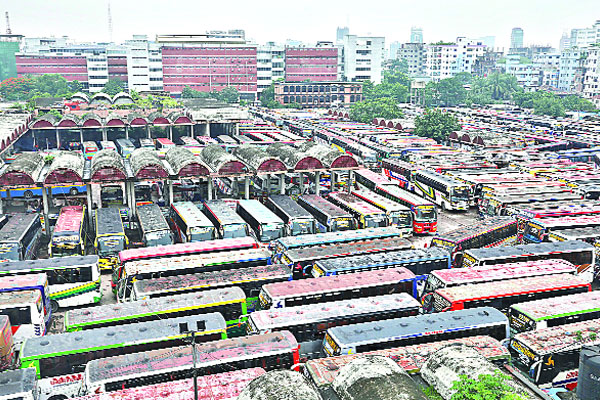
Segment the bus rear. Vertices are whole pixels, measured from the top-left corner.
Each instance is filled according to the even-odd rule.
[[[393,201],[397,202],[410,208],[413,215],[413,233],[420,234],[435,233],[437,230],[437,213],[434,204],[425,200],[422,198],[402,189],[395,185],[383,185],[376,187],[375,191],[379,194]]]
[[[398,227],[405,235],[409,235],[413,230],[412,214],[409,208],[398,203],[392,201],[376,193],[369,190],[351,190],[353,195],[371,204],[385,212],[387,219],[387,225]]]
[[[119,253],[127,248],[129,242],[124,230],[119,209],[115,208],[100,208],[95,211],[96,237],[94,243],[95,249],[100,258],[100,269],[110,270],[117,265],[117,257]]]
[[[207,200],[203,206],[203,211],[216,228],[221,239],[236,238],[246,237],[250,235],[250,229],[247,223],[236,213],[232,207],[222,200]]]
[[[357,226],[358,229],[382,227],[387,226],[387,219],[385,213],[373,205],[349,193],[337,192],[332,192],[328,194],[328,199],[338,206],[354,215],[358,223]]]
[[[42,296],[40,290],[22,290],[24,291],[0,292],[0,315],[8,315],[12,326],[12,332],[15,344],[20,344],[27,338],[38,336],[44,336],[46,333],[46,321]]]
[[[237,213],[250,225],[260,242],[269,242],[278,239],[284,235],[284,224],[282,220],[270,210],[257,200],[240,200],[237,205]]]
[[[315,217],[318,223],[320,233],[321,232],[331,232],[351,230],[355,229],[355,223],[352,215],[318,195],[304,195],[299,197],[298,203]]]
[[[146,205],[137,206],[137,213],[143,242],[146,247],[168,245],[173,244],[173,236],[169,226],[158,205],[154,204],[144,204]]]
[[[315,233],[316,224],[316,220],[308,211],[301,207],[293,200],[289,196],[281,195],[274,195],[268,197],[266,200],[265,205],[279,217],[283,220],[286,225],[285,230],[285,236],[294,236],[306,234],[311,234]]]
[[[94,155],[99,151],[98,147],[95,142],[91,141],[86,141],[84,142],[83,143],[83,150],[85,159],[90,160],[92,159]]]
[[[216,229],[209,219],[204,215],[196,205],[191,202],[177,202],[172,204],[169,213],[168,222],[176,237],[177,241],[182,243],[203,241],[216,239],[217,234]]]
[[[85,235],[84,231],[85,217],[85,207],[81,206],[64,206],[61,210],[60,214],[53,231],[51,241],[49,245],[49,255],[52,257],[59,257],[85,254]]]

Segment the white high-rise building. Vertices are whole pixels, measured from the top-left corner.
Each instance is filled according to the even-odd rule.
[[[162,53],[160,46],[156,43],[148,41],[147,35],[133,35],[133,39],[125,41],[124,45],[126,49],[128,84],[129,88],[139,92],[158,91],[163,91],[163,85]]]
[[[369,80],[377,84],[381,83],[383,76],[383,64],[386,52],[385,47],[385,37],[363,37],[355,35],[345,35],[343,42],[343,69],[344,77],[349,81],[358,81]]]
[[[266,44],[257,46],[257,90],[259,93],[270,86],[275,81],[281,78],[284,78],[285,62],[285,46],[277,44],[273,42],[269,42]]]
[[[411,28],[410,43],[423,43],[423,32],[422,28],[414,27]]]
[[[431,44],[426,46],[426,68],[425,73],[434,80],[450,78],[461,72],[472,73],[474,64],[479,56],[483,56],[486,50],[486,46],[481,41],[459,37],[454,44]]]
[[[594,47],[590,47],[588,51],[587,57],[584,64],[585,70],[585,74],[583,78],[583,95],[593,101],[598,107],[600,104],[600,48]]]
[[[592,27],[588,28],[574,29],[571,30],[571,47],[586,47],[596,43],[600,43],[600,20],[597,20]]]
[[[558,86],[559,90],[571,92],[572,91],[580,91],[583,89],[582,85],[584,61],[588,53],[588,49],[582,49],[575,47],[567,49],[562,52],[560,57],[559,76]]]

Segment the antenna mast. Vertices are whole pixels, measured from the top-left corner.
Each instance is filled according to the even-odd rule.
[[[111,43],[113,40],[113,27],[111,11],[110,2],[109,0],[108,5],[108,25],[109,37]]]
[[[6,23],[6,33],[7,35],[11,35],[12,33],[10,26],[9,14],[7,10],[5,13]]]

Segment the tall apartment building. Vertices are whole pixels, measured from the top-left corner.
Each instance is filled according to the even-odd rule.
[[[585,60],[588,54],[588,50],[575,47],[564,50],[561,54],[559,63],[559,77],[558,88],[562,91],[573,92],[571,91],[579,92],[583,90],[583,84]]]
[[[245,39],[239,35],[227,35],[221,32],[217,35],[210,33],[199,35],[158,35],[156,40],[162,47],[163,73],[163,89],[176,97],[180,95],[186,85],[195,90],[206,92],[219,91],[229,86],[235,87],[245,99],[254,99],[257,92],[257,46],[246,43]]]
[[[350,33],[348,27],[338,27],[336,31],[336,43],[343,43],[344,39],[344,37]]]
[[[134,35],[133,39],[125,41],[126,53],[126,58],[127,80],[130,87],[138,91],[163,91],[162,55],[161,47],[157,43],[149,42],[146,35]],[[117,55],[109,56],[109,73],[111,70],[122,72],[123,66],[123,62],[114,63],[111,68],[111,57],[115,61],[119,61]]]
[[[257,89],[258,93],[269,87],[273,82],[284,78],[285,66],[285,46],[276,44],[273,42],[268,42],[266,45],[257,45]]]
[[[385,37],[363,37],[355,35],[345,35],[343,42],[343,75],[347,81],[358,81],[369,80],[377,84],[381,83],[383,76],[383,62],[385,58]]]
[[[600,48],[596,47],[592,47],[588,49],[587,57],[584,62],[584,68],[585,70],[583,80],[583,89],[582,91],[584,96],[592,100],[598,106],[600,106]]]
[[[337,81],[338,55],[338,48],[333,46],[332,42],[321,42],[315,47],[285,47],[285,82],[299,82],[308,81],[312,82],[333,81]]]
[[[430,76],[433,80],[438,80],[450,78],[461,72],[473,73],[473,71],[476,60],[484,54],[486,50],[486,46],[480,41],[459,37],[454,44],[431,44],[426,46],[426,75]]]
[[[542,81],[542,74],[541,69],[531,62],[523,63],[521,61],[521,56],[518,54],[510,54],[506,56],[506,68],[505,72],[515,77],[519,85],[523,87],[527,90],[534,90],[540,86]]]
[[[516,27],[512,29],[511,36],[510,48],[512,49],[523,48],[524,46],[523,36],[523,32],[522,28]]]
[[[410,39],[410,43],[423,43],[423,33],[422,28],[416,27],[412,27],[411,30]]]
[[[426,51],[424,43],[404,43],[398,51],[397,56],[398,59],[406,61],[408,66],[408,74],[414,77],[418,76],[422,76],[425,74],[426,58]]]
[[[587,47],[591,45],[596,43],[600,43],[600,20],[597,20],[592,27],[587,28],[571,29],[571,47]]]
[[[559,44],[559,52],[563,52],[562,51],[571,47],[571,38],[568,33],[563,33],[563,34],[561,37]]]
[[[389,52],[387,58],[389,60],[394,60],[398,59],[398,52],[400,49],[402,45],[403,44],[397,41],[395,41],[389,44]]]

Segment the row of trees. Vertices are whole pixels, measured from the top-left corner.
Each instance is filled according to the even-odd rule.
[[[557,117],[564,117],[568,111],[594,112],[597,111],[593,103],[588,100],[575,95],[565,96],[561,97],[549,92],[538,91],[527,93],[522,92],[514,94],[513,99],[516,105],[522,108],[532,108],[535,114],[542,115],[547,115]]]
[[[398,104],[407,102],[409,94],[411,79],[407,74],[401,71],[401,65],[398,67],[384,73],[383,83],[375,85],[369,81],[363,83],[363,101],[355,103],[350,109],[350,118],[354,120],[366,123],[370,122],[375,118],[395,119],[403,117],[403,112],[398,108]]]
[[[182,98],[211,98],[220,101],[228,103],[238,103],[240,98],[238,90],[234,87],[228,86],[220,91],[205,92],[192,89],[187,85],[182,91]]]

